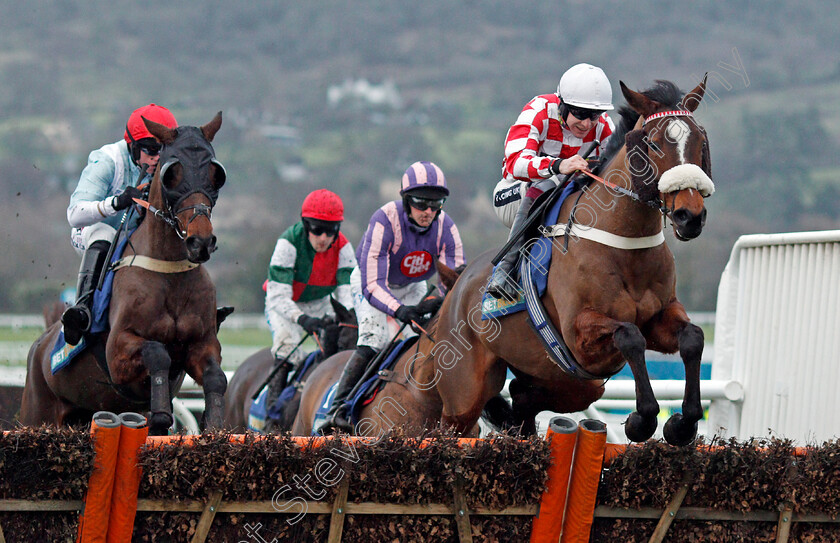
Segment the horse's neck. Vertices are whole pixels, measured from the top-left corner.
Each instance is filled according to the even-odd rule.
[[[662,220],[660,212],[654,207],[638,201],[632,197],[611,189],[594,179],[585,189],[577,205],[585,204],[595,215],[588,225],[617,235],[631,237],[640,237],[654,235],[662,230]],[[631,178],[625,162],[626,150],[622,149],[603,174],[603,179],[631,191],[633,190]],[[583,222],[582,214],[577,210],[576,217]],[[587,217],[592,215],[588,212]]]
[[[178,236],[175,230],[163,220],[154,216],[147,211],[146,215],[132,239],[132,245],[136,254],[156,259],[173,261],[185,259],[187,255],[184,243]],[[162,210],[166,206],[159,189],[150,191],[149,202],[154,208]]]

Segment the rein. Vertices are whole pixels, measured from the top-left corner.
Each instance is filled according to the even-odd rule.
[[[582,170],[580,172],[610,188],[633,199],[634,200],[656,209],[664,215],[670,215],[671,210],[667,208],[663,202],[661,202],[662,206],[652,201],[643,201],[638,194],[604,179],[588,171]]]
[[[182,208],[176,212],[172,212],[169,208],[165,211],[156,208],[147,201],[133,198],[134,202],[151,212],[153,216],[161,220],[171,227],[172,227],[179,239],[184,240],[187,235],[187,230],[181,223],[177,216],[180,213],[189,210],[193,210],[193,214],[187,223],[187,227],[197,218],[204,215],[208,220],[211,220],[212,207],[206,204],[198,204]]]

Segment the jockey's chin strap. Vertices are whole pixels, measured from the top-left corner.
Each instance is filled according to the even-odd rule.
[[[170,210],[163,211],[151,205],[148,201],[133,198],[133,201],[138,205],[146,209],[155,217],[161,220],[171,227],[172,227],[178,237],[183,241],[187,235],[187,228],[183,226],[177,215],[184,211],[193,210],[193,214],[187,222],[187,227],[197,218],[204,215],[208,220],[211,220],[212,207],[206,204],[197,204],[179,209],[177,213]]]

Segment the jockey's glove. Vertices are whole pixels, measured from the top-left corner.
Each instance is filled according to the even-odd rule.
[[[129,185],[122,193],[114,197],[112,204],[113,208],[118,211],[128,208],[133,202],[133,198],[142,198],[142,192],[137,188]]]
[[[314,334],[323,329],[324,325],[322,319],[302,314],[297,320],[297,322],[307,333]]]
[[[425,320],[423,317],[424,313],[419,310],[418,306],[402,305],[395,311],[395,317],[399,320],[407,324],[411,324],[412,321],[416,322],[419,324],[423,324]]]
[[[443,302],[444,298],[439,296],[434,297],[429,297],[418,303],[416,307],[419,313],[423,315],[429,314],[433,315],[437,313],[441,306]]]

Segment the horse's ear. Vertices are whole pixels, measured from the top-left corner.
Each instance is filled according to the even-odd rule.
[[[175,139],[177,135],[177,129],[173,129],[161,124],[149,120],[144,117],[141,117],[148,131],[163,144],[166,145],[171,144]]]
[[[330,296],[330,303],[338,319],[338,323],[356,324],[356,319],[354,308],[347,308],[334,297]]]
[[[220,110],[211,121],[200,128],[205,138],[208,142],[212,142],[215,135],[221,127],[222,121],[222,113]]]
[[[698,86],[684,96],[679,104],[686,110],[692,112],[693,112],[697,109],[703,97],[705,92],[708,73],[706,73],[703,79]]]
[[[660,105],[646,96],[630,89],[620,80],[620,86],[626,101],[631,108],[642,116],[646,117],[655,112]]]
[[[447,291],[451,290],[457,279],[459,274],[454,270],[450,268],[440,261],[437,261],[436,264],[438,274],[441,282]]]

